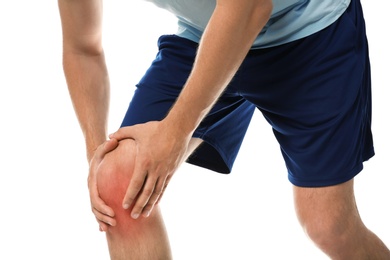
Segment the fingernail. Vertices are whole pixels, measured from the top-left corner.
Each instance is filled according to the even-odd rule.
[[[137,213],[132,213],[131,216],[133,219],[137,219],[139,216],[139,214]]]
[[[123,207],[125,209],[127,209],[131,206],[128,204],[124,204]]]
[[[144,211],[144,216],[146,217],[150,217],[149,216],[151,212],[152,211],[146,211],[145,213]]]

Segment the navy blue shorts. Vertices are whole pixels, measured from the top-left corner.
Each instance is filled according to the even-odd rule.
[[[204,139],[203,143],[188,160],[188,162],[217,172],[226,173],[230,172],[255,109],[259,109],[272,127],[276,138],[279,143],[288,171],[290,181],[296,186],[316,187],[333,185],[348,181],[362,170],[364,161],[372,157],[374,153],[371,129],[371,90],[369,57],[363,16],[359,0],[353,0],[346,12],[332,25],[308,37],[290,43],[275,47],[250,51],[234,78],[216,104],[194,133],[194,137]],[[173,35],[163,35],[158,40],[159,51],[155,59],[138,85],[121,126],[128,126],[149,121],[163,119],[177,98],[190,73],[198,45],[192,41]],[[267,148],[259,145],[263,149]]]

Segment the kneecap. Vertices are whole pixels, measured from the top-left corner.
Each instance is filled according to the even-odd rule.
[[[122,202],[131,179],[133,173],[135,158],[135,144],[133,140],[127,139],[126,140],[120,141],[118,147],[114,150],[107,154],[106,154],[99,167],[97,175],[97,179],[98,191],[101,198],[106,204],[114,210],[115,214],[115,218],[117,222],[115,229],[126,230],[136,225],[132,224],[136,221],[130,217],[131,208],[126,210],[122,208]]]

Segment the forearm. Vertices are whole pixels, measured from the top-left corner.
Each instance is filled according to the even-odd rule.
[[[228,1],[218,4],[206,29],[201,40],[192,72],[182,92],[168,115],[166,119],[173,125],[177,125],[181,133],[186,134],[191,134],[208,112],[229,83],[241,64],[256,37],[268,20],[272,7],[271,1],[265,1],[262,5],[256,4],[252,6],[245,6],[241,2],[233,0],[234,3]]]
[[[109,81],[103,53],[92,55],[74,52],[64,50],[63,61],[64,70],[69,91],[75,111],[85,138],[87,157],[90,160],[96,147],[105,141],[107,137],[107,126],[109,103]]]
[[[88,160],[90,160],[95,149],[106,140],[106,134],[109,100],[109,83],[102,45],[102,15],[103,11],[102,0],[79,0],[75,1],[63,0],[58,0],[58,4],[60,13],[63,37],[63,66],[69,91],[74,107],[77,116],[85,138]]]

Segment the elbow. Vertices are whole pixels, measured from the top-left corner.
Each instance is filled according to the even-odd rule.
[[[68,45],[64,45],[63,48],[63,54],[66,55],[75,55],[86,56],[91,57],[102,56],[104,52],[102,47],[88,46],[82,46]]]
[[[227,18],[233,23],[241,24],[247,30],[254,31],[259,31],[263,28],[270,18],[273,10],[273,4],[272,0],[217,0],[216,10],[215,13],[224,12]]]
[[[63,52],[69,54],[76,54],[86,56],[101,56],[103,53],[103,49],[100,35],[94,36],[96,35],[88,35],[86,36],[80,35],[76,37],[68,37],[64,36],[63,41]]]
[[[271,0],[263,0],[262,2],[263,8],[269,17],[270,15],[271,17],[271,15],[273,8],[273,1]]]
[[[221,10],[227,11],[226,16],[234,23],[241,24],[241,28],[246,31],[247,34],[253,35],[257,35],[262,29],[266,24],[270,18],[273,10],[273,5],[272,0],[239,0],[241,1],[233,0],[217,0],[217,7],[219,3]]]

